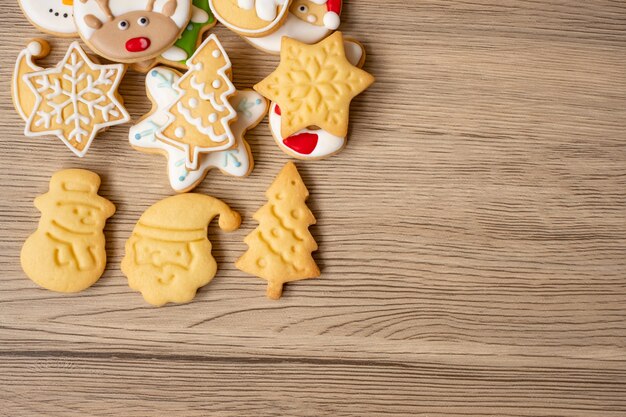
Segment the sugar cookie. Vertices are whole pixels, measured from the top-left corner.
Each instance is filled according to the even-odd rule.
[[[200,154],[197,170],[190,170],[185,167],[186,153],[178,146],[173,146],[170,142],[160,140],[155,133],[168,121],[166,109],[178,98],[178,93],[174,86],[180,78],[180,74],[173,70],[163,67],[156,67],[146,77],[146,90],[157,107],[151,113],[130,129],[129,136],[129,143],[136,149],[143,152],[164,154],[167,158],[168,177],[171,187],[177,192],[186,192],[196,187],[212,168],[217,168],[224,173],[238,177],[243,177],[249,175],[253,167],[253,160],[249,146],[244,139],[245,133],[256,126],[263,118],[267,112],[268,102],[257,93],[251,90],[239,90],[230,100],[238,115],[237,119],[230,127],[236,140],[234,148],[222,151]]]
[[[74,14],[76,26],[79,34],[88,46],[98,54],[112,61],[128,63],[141,62],[160,55],[173,45],[187,26],[191,15],[191,0],[74,0]]]
[[[72,37],[77,35],[76,29],[73,17],[73,0],[17,0],[24,14],[31,23],[43,32],[53,35],[65,37]]]
[[[276,54],[280,54],[281,44],[281,39],[285,36],[307,44],[313,44],[319,42],[339,27],[340,21],[340,15],[342,7],[342,0],[294,0],[291,4],[288,15],[283,24],[274,32],[268,35],[260,37],[245,37],[243,38],[257,48],[269,53]]]
[[[282,43],[280,64],[276,70],[262,81],[254,86],[255,90],[280,106],[282,112],[281,127],[281,137],[288,137],[309,126],[316,126],[336,136],[343,137],[347,136],[350,101],[374,82],[373,76],[351,64],[346,58],[342,33],[336,32],[316,45],[307,45],[289,38],[283,38]]]
[[[152,305],[159,306],[169,303],[185,303],[191,301],[195,296],[197,289],[209,283],[217,272],[217,265],[211,254],[212,244],[207,238],[208,225],[214,217],[219,215],[219,227],[226,232],[237,230],[241,222],[240,215],[221,201],[209,196],[198,194],[181,194],[159,201],[143,213],[125,247],[126,252],[121,265],[122,271],[127,277],[131,288],[142,293],[145,300]]]
[[[209,0],[209,4],[216,18],[227,27],[242,36],[253,37],[266,36],[277,30],[283,22],[287,16],[291,0]]]
[[[84,156],[98,132],[112,126],[122,124],[130,120],[130,116],[122,104],[117,90],[126,68],[123,64],[100,65],[92,61],[85,53],[76,41],[71,44],[64,58],[55,67],[44,69],[35,64],[34,60],[48,56],[50,46],[43,40],[37,39],[30,42],[26,48],[20,52],[15,66],[12,85],[12,93],[14,104],[19,114],[26,122],[24,134],[29,137],[55,135],[79,157]]]
[[[318,249],[316,242],[308,230],[309,226],[317,222],[305,203],[309,193],[293,163],[289,162],[283,168],[266,193],[269,202],[254,214],[254,219],[259,222],[259,226],[244,239],[249,248],[236,262],[236,267],[245,272],[262,278],[268,281],[267,296],[273,300],[281,297],[284,283],[320,276],[320,271],[310,253]]]
[[[347,142],[347,138],[334,135],[322,129],[314,129],[310,127],[305,128],[286,138],[283,138],[280,131],[281,125],[281,112],[280,107],[273,102],[270,107],[269,123],[272,134],[277,144],[282,151],[296,158],[306,160],[314,160],[326,158],[336,154],[342,150]],[[346,52],[346,56],[352,65],[359,67],[363,65],[365,58],[365,51],[362,45],[355,40],[344,38],[344,47]]]
[[[50,180],[49,192],[35,199],[35,206],[41,213],[38,229],[24,243],[21,253],[21,265],[28,277],[39,285],[49,290],[68,293],[82,291],[95,283],[103,273],[106,263],[105,238],[103,231],[106,220],[114,214],[116,208],[111,202],[97,194],[100,184],[100,176],[90,171],[79,169],[69,169],[55,173]]]

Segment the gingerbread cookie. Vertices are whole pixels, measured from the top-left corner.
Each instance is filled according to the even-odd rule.
[[[214,14],[219,21],[227,27],[240,35],[248,37],[259,37],[268,35],[277,30],[286,18],[291,0],[209,0],[209,4]]]
[[[121,265],[122,271],[127,277],[131,288],[142,293],[145,300],[152,305],[159,306],[169,303],[185,303],[191,301],[195,296],[197,289],[209,283],[216,273],[217,265],[211,254],[212,244],[207,238],[208,225],[214,217],[219,215],[219,227],[226,232],[237,230],[241,222],[240,215],[221,201],[209,196],[198,194],[182,194],[161,200],[143,213],[126,244],[126,252]]]
[[[191,0],[74,0],[74,13],[77,30],[82,39],[98,54],[110,60],[119,62],[130,63],[145,61],[161,54],[173,45],[187,26],[191,15]]]
[[[214,27],[217,22],[212,13],[208,5],[208,0],[193,0],[191,19],[180,37],[175,44],[157,58],[133,64],[131,68],[139,72],[146,73],[151,69],[159,64],[162,64],[181,69],[187,69],[186,63],[187,59],[193,55],[202,42],[204,33]]]
[[[235,147],[231,149],[215,152],[199,154],[198,169],[190,170],[185,166],[186,152],[179,146],[174,146],[168,141],[163,141],[155,134],[168,122],[168,113],[166,109],[179,98],[179,93],[174,87],[181,77],[176,71],[163,67],[156,67],[146,76],[146,89],[149,95],[157,106],[156,110],[151,113],[130,129],[129,136],[129,143],[136,149],[143,152],[164,154],[167,158],[168,177],[171,187],[178,192],[186,192],[196,187],[212,168],[217,168],[224,173],[238,177],[248,176],[253,167],[253,159],[249,146],[244,139],[245,133],[256,126],[263,118],[267,112],[268,102],[257,93],[251,90],[239,90],[230,100],[238,115],[237,119],[230,127],[235,138]]]
[[[254,86],[255,90],[280,106],[282,114],[281,123],[281,137],[288,137],[309,126],[316,126],[336,136],[343,137],[347,136],[350,101],[374,82],[374,77],[351,64],[346,57],[342,33],[336,32],[316,45],[307,45],[289,38],[283,38],[280,64],[276,70],[262,81]]]
[[[77,35],[73,17],[73,0],[17,0],[20,6],[27,19],[35,26],[42,31],[49,34],[64,37],[72,37]]]
[[[309,127],[305,128],[286,138],[283,138],[280,131],[281,127],[281,110],[279,106],[272,102],[270,108],[269,125],[273,136],[277,144],[282,151],[296,158],[306,160],[314,160],[326,158],[336,154],[344,148],[348,138],[334,135],[322,129],[316,129]],[[360,68],[363,64],[365,60],[365,52],[364,48],[358,41],[350,39],[344,38],[344,45],[346,56],[350,63]]]
[[[281,47],[281,43],[282,37],[288,37],[307,44],[314,44],[320,41],[326,37],[339,27],[340,21],[340,15],[342,7],[342,0],[294,0],[291,4],[288,15],[284,22],[277,30],[270,34],[262,37],[243,37],[250,43],[257,48],[272,54],[279,54]]]
[[[269,202],[254,214],[254,219],[259,222],[259,226],[244,239],[249,248],[236,262],[236,268],[264,279],[268,281],[267,292],[268,298],[277,299],[281,297],[284,283],[299,280],[320,277],[320,271],[310,253],[318,249],[316,242],[308,230],[309,226],[317,222],[305,203],[309,193],[293,163],[289,162],[283,168],[266,193]]]
[[[35,207],[42,213],[37,231],[26,240],[21,252],[21,265],[27,276],[40,286],[53,291],[64,292],[79,292],[94,284],[103,273],[106,263],[105,238],[103,231],[106,220],[114,214],[116,208],[111,202],[97,194],[100,184],[100,176],[90,171],[79,169],[68,169],[56,173],[51,177],[49,192],[35,199]]]
[[[55,135],[79,157],[84,157],[97,133],[111,126],[122,124],[130,120],[130,116],[122,104],[117,90],[126,68],[123,64],[100,65],[92,61],[85,53],[76,41],[71,44],[65,56],[55,67],[44,69],[35,64],[34,60],[45,57],[49,52],[49,45],[44,40],[33,40],[19,55],[15,66],[12,85],[12,96],[17,111],[26,122],[24,134],[29,137]]]
[[[230,79],[231,71],[231,63],[216,36],[210,35],[187,62],[189,69],[182,77],[175,73],[154,72],[154,77],[160,79],[160,74],[167,78],[158,82],[155,88],[149,88],[148,92],[154,107],[144,120],[157,112],[165,117],[159,116],[159,123],[154,134],[155,140],[177,149],[185,155],[184,162],[186,169],[193,171],[199,168],[199,154],[220,151],[232,148],[236,141],[230,125],[237,118],[237,113],[228,100],[236,91]],[[171,94],[159,94],[169,89],[173,89],[177,95],[173,100]],[[158,92],[156,97],[150,94]]]

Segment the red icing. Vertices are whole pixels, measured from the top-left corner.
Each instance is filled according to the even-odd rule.
[[[281,110],[279,106],[277,104],[275,107],[275,113],[280,116],[281,114]]]
[[[144,51],[149,48],[151,43],[149,39],[144,37],[138,37],[130,39],[126,42],[125,48],[126,46],[127,51],[132,52],[140,52]]]
[[[304,133],[300,134],[294,135],[283,140],[284,145],[291,149],[300,154],[307,155],[312,153],[316,147],[318,142],[318,135],[313,133]]]

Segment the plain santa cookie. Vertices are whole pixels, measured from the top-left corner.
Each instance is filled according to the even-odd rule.
[[[35,207],[42,213],[37,230],[24,243],[21,253],[21,264],[24,271],[32,281],[49,290],[69,293],[82,291],[95,283],[103,273],[106,263],[105,238],[103,231],[106,220],[114,214],[116,208],[111,202],[97,194],[100,184],[100,176],[90,171],[79,169],[70,169],[56,172],[50,180],[49,192],[35,199]]]

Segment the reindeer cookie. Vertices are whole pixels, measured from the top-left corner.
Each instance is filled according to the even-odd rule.
[[[155,57],[163,53],[173,45],[187,26],[190,18],[191,8],[191,0],[74,0],[74,15],[78,32],[83,40],[98,54],[110,60],[127,63],[141,62]]]
[[[28,20],[35,26],[43,32],[58,36],[67,37],[77,36],[72,10],[73,0],[18,0],[18,2]]]
[[[340,15],[342,7],[342,0],[294,0],[291,4],[288,15],[283,24],[274,32],[268,35],[260,37],[244,37],[249,43],[258,48],[269,53],[276,54],[280,52],[282,38],[285,36],[307,44],[313,44],[319,42],[330,34],[339,27],[340,21]]]
[[[102,275],[106,264],[105,237],[102,231],[108,218],[115,213],[115,205],[97,194],[100,184],[100,176],[90,171],[75,168],[56,172],[51,178],[49,192],[35,199],[35,206],[42,214],[37,231],[26,240],[21,252],[21,264],[24,271],[34,282],[47,289],[60,292],[79,292],[94,284]]]
[[[209,4],[216,18],[223,24],[235,32],[243,36],[252,37],[266,36],[277,30],[284,21],[287,16],[291,0],[209,0]]]
[[[183,194],[167,198],[156,203],[142,214],[125,246],[126,251],[121,266],[123,272],[128,278],[129,286],[136,291],[140,291],[147,302],[158,307],[169,302],[184,303],[191,301],[195,296],[197,289],[209,283],[216,274],[217,265],[211,253],[212,246],[207,237],[208,225],[214,217],[219,216],[219,227],[226,232],[237,230],[241,222],[241,216],[217,198],[199,194]]]

